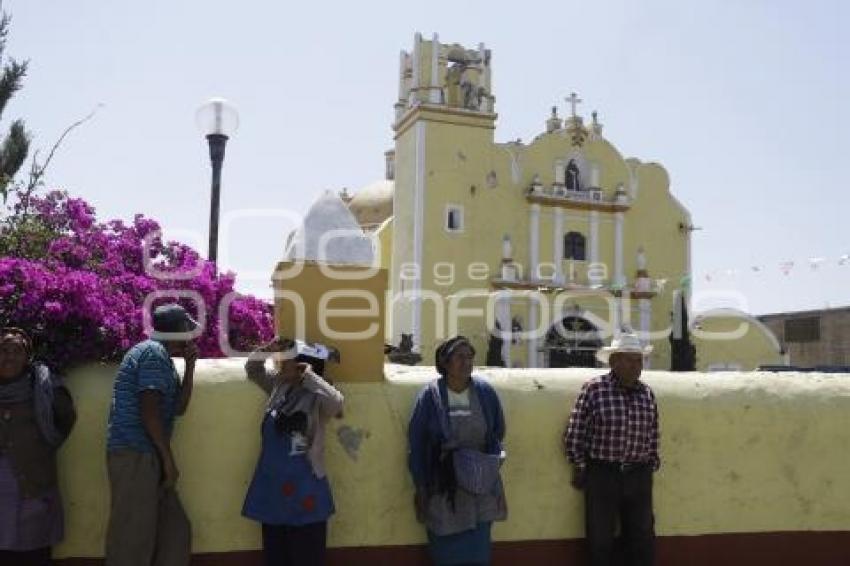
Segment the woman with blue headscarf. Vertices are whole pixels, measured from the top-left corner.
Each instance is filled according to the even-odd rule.
[[[58,486],[56,452],[70,432],[76,419],[72,398],[59,379],[45,366],[32,361],[32,344],[26,332],[16,328],[2,328],[0,332],[0,564],[14,564],[18,566],[42,566],[50,563],[51,547],[60,541],[64,535],[63,512]]]
[[[426,525],[432,561],[438,565],[486,565],[490,563],[492,522],[506,520],[507,512],[504,490],[499,471],[504,455],[502,444],[505,434],[505,423],[501,403],[491,384],[471,374],[475,351],[468,339],[461,335],[442,343],[435,352],[436,367],[440,376],[424,387],[417,397],[409,425],[409,467],[416,490],[415,505],[418,520]]]

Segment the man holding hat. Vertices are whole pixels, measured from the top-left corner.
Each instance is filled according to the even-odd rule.
[[[169,445],[175,417],[185,413],[192,393],[194,368],[198,352],[192,340],[198,325],[181,305],[169,304],[155,308],[152,318],[153,331],[148,339],[131,348],[124,357],[115,379],[108,426],[107,461],[111,495],[111,508],[106,540],[106,566],[188,566],[191,549],[191,534],[189,522],[174,486],[179,474]],[[175,356],[185,358],[185,372],[181,382],[172,360]]]
[[[624,332],[612,340],[611,346],[603,348],[597,353],[597,358],[611,367],[609,374],[594,378],[584,384],[573,408],[564,437],[566,453],[574,467],[572,485],[586,494],[585,526],[592,566],[612,566],[615,529],[619,517],[627,564],[633,566],[651,566],[654,562],[654,519],[652,507],[653,473],[659,469],[659,420],[655,397],[649,386],[639,380],[645,356],[651,352],[652,346],[643,346],[636,334]]]

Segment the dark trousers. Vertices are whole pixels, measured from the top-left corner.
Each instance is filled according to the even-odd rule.
[[[0,550],[0,564],[4,565],[27,566],[48,566],[52,564],[51,557],[51,547],[45,547],[39,549],[28,551],[10,551]]]
[[[654,562],[654,519],[652,507],[652,490],[653,472],[649,465],[641,465],[623,470],[618,465],[595,462],[590,462],[586,471],[585,495],[586,499],[586,536],[589,547],[592,566],[613,566],[616,524],[619,517],[625,562],[626,566],[652,566]]]
[[[265,566],[324,566],[325,560],[327,521],[299,526],[273,525],[262,524],[263,553]]]
[[[186,566],[190,565],[191,545],[191,526],[176,490],[172,488],[164,490],[160,487],[161,469],[157,454],[121,450],[110,452],[107,456],[107,468],[110,485],[111,505],[105,544],[105,566]]]

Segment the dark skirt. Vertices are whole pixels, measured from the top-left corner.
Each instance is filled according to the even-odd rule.
[[[474,529],[450,535],[438,536],[428,530],[429,552],[435,565],[444,566],[459,564],[489,564],[491,556],[491,522],[482,522]]]
[[[17,551],[43,550],[56,544],[62,539],[64,531],[64,521],[62,503],[58,488],[53,488],[37,497],[25,498],[21,492],[10,461],[7,457],[0,456],[0,550]]]
[[[299,566],[324,566],[326,557],[326,545],[327,521],[295,526],[262,524],[262,531],[264,562],[265,566],[278,566],[282,565]]]

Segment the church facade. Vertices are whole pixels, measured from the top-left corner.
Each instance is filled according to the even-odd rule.
[[[651,367],[669,368],[672,315],[679,293],[690,294],[692,221],[690,213],[670,191],[670,176],[660,164],[624,157],[604,134],[595,111],[589,121],[581,115],[581,100],[573,93],[562,118],[553,107],[538,136],[528,143],[495,141],[496,100],[491,79],[492,54],[483,44],[473,48],[441,43],[435,34],[429,41],[417,33],[412,50],[400,53],[398,100],[394,105],[394,148],[387,152],[387,178],[347,198],[349,207],[365,231],[373,233],[380,249],[374,256],[388,271],[388,339],[397,344],[406,334],[427,363],[432,362],[434,347],[445,337],[459,333],[470,337],[478,352],[476,363],[514,367],[594,367],[596,350],[623,328],[634,329],[654,350],[646,363]],[[753,327],[736,342],[767,364],[782,361],[763,328]]]

